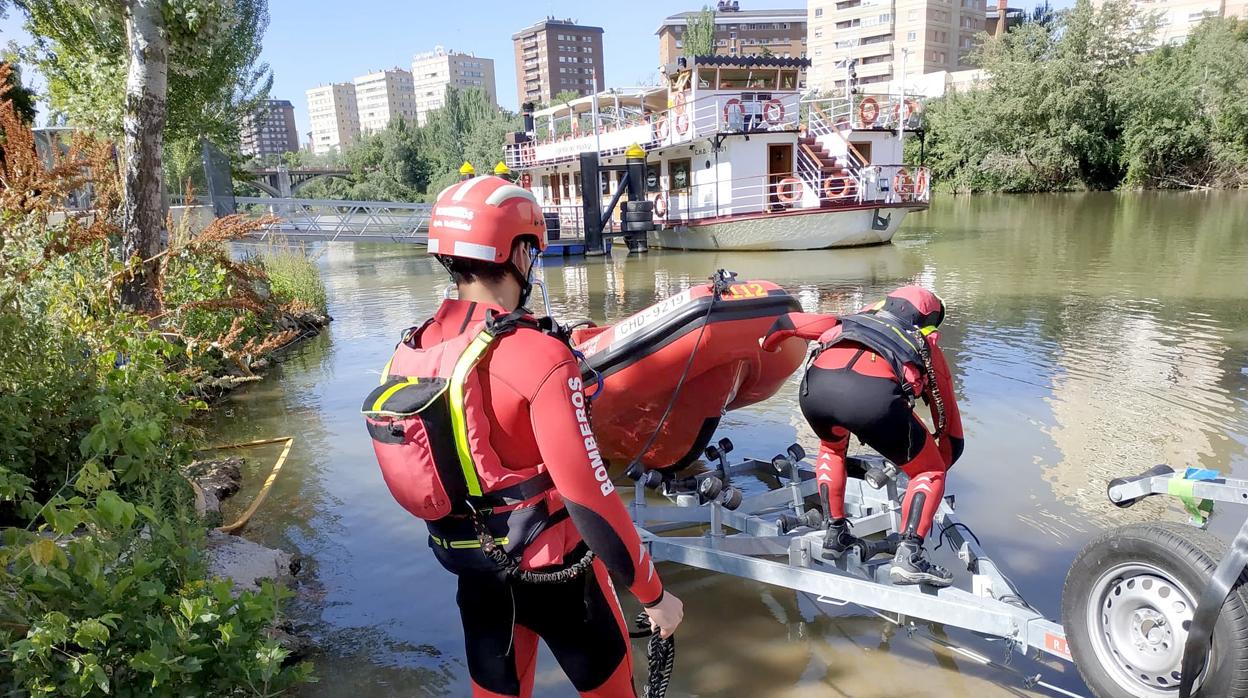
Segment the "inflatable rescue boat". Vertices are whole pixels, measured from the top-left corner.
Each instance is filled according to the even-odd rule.
[[[799,302],[778,285],[765,281],[739,281],[729,276],[719,281],[694,286],[609,326],[574,329],[570,340],[583,355],[582,368],[585,384],[593,399],[590,418],[601,454],[616,464],[630,464],[649,440],[653,442],[639,460],[648,468],[678,468],[695,461],[710,440],[723,413],[770,398],[803,361],[807,342],[796,338],[787,339],[773,352],[761,351],[760,340],[779,315],[800,310]],[[676,398],[666,419],[661,420],[675,392]]]

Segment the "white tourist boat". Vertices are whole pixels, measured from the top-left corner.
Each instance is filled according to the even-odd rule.
[[[697,250],[792,250],[869,245],[889,242],[909,212],[927,208],[929,195],[927,168],[900,166],[904,133],[919,126],[919,102],[901,95],[865,94],[827,98],[803,97],[799,87],[799,74],[810,65],[806,59],[715,56],[684,60],[665,69],[666,86],[614,89],[534,112],[525,133],[512,134],[506,147],[506,162],[536,196],[550,217],[558,216],[564,233],[581,230],[580,154],[596,151],[603,166],[623,165],[625,150],[635,142],[647,151],[647,196],[653,201],[658,229],[649,235],[651,246]],[[622,173],[603,172],[600,185],[604,202],[615,193]]]

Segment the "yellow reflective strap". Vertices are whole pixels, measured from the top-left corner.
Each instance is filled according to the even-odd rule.
[[[384,384],[387,380],[389,376],[389,371],[393,361],[393,355],[386,363],[381,374],[379,384]]]
[[[936,326],[929,325],[924,327],[920,329],[921,334],[926,337],[937,330]]]
[[[882,309],[886,305],[886,301],[887,300],[883,299],[870,306],[869,310],[877,311]]]
[[[495,338],[483,330],[472,341],[457,361],[453,369],[449,387],[450,413],[457,453],[470,496],[482,496],[483,492],[477,474],[468,439],[464,403],[464,385],[468,376],[485,353]]]
[[[450,541],[449,547],[452,549],[476,549],[481,547],[480,541],[475,539],[470,540]],[[495,538],[495,542],[500,545],[507,545],[510,540],[506,537]]]
[[[376,400],[372,408],[372,412],[380,412],[385,402],[396,393],[400,390],[413,384],[418,383],[418,377],[408,377],[405,382],[398,383],[384,391]]]

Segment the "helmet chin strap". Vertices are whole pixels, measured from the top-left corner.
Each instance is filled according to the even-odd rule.
[[[521,289],[518,304],[518,308],[524,308],[527,304],[529,300],[533,289],[532,277],[535,265],[531,260],[527,274],[522,274],[518,266],[514,261],[509,260],[509,266],[511,271],[520,285]]]

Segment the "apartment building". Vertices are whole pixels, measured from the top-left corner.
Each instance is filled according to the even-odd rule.
[[[360,133],[376,132],[385,129],[393,119],[403,118],[412,121],[416,120],[416,102],[412,75],[408,70],[397,67],[372,73],[354,78],[356,100],[358,107]]]
[[[728,2],[720,0],[715,13],[715,40],[714,55],[727,56],[770,54],[776,57],[798,58],[807,57],[807,12],[805,8],[768,10],[741,10],[736,0]],[[668,65],[684,54],[684,39],[689,20],[700,15],[699,11],[688,11],[667,17],[655,32],[659,39],[659,65]]]
[[[413,56],[411,71],[414,85],[416,114],[420,124],[425,125],[429,112],[444,106],[447,87],[466,89],[475,88],[483,90],[488,96],[491,104],[497,105],[494,61],[488,58],[478,57],[473,54],[446,50],[440,45],[433,50]]]
[[[914,76],[941,71],[957,71],[972,67],[967,58],[975,44],[975,36],[985,27],[985,0],[810,0],[808,7],[808,57],[813,61],[807,84],[820,89],[832,89],[844,76],[844,60],[854,58],[859,84],[885,83],[903,75]]]
[[[256,113],[244,118],[241,131],[241,152],[245,157],[263,157],[297,151],[300,146],[295,124],[293,104],[287,100],[268,99],[264,102]]]
[[[520,102],[549,103],[556,94],[567,91],[588,95],[605,86],[603,59],[603,28],[579,25],[572,19],[547,18],[521,30],[513,35],[518,98]]]
[[[348,147],[360,137],[360,121],[357,106],[355,85],[351,83],[337,83],[315,87],[306,91],[311,131],[312,149],[315,154],[322,154]]]
[[[1219,17],[1237,17],[1241,19],[1248,19],[1248,0],[1134,0],[1138,9],[1144,12],[1152,12],[1158,15],[1160,22],[1156,38],[1158,44],[1168,43],[1175,44],[1184,42],[1190,33],[1205,19]],[[1102,0],[1093,0],[1093,4],[1099,11]]]

